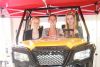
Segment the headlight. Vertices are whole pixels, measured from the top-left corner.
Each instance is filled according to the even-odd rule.
[[[81,51],[77,52],[74,54],[74,58],[72,59],[77,60],[83,60],[90,57],[90,51],[92,50],[89,49],[88,49]]]
[[[24,61],[29,61],[28,55],[23,53],[15,52],[14,53],[14,58],[15,60]]]

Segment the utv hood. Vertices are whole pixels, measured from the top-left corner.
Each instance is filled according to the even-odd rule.
[[[64,46],[70,49],[74,48],[72,47],[77,47],[82,45],[86,45],[87,42],[84,40],[80,38],[61,38],[53,39],[41,38],[42,39],[34,40],[28,40],[20,42],[24,45],[24,47],[30,48],[29,49],[31,50],[37,47],[44,47],[57,46]]]

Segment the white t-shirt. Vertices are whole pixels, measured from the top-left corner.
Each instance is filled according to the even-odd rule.
[[[39,33],[38,29],[33,29],[32,32],[32,39],[38,39],[39,37]]]

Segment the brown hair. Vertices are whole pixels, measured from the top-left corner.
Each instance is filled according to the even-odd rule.
[[[39,20],[41,19],[37,16],[35,16],[31,18],[31,20],[35,19],[39,19]]]
[[[57,20],[57,16],[55,14],[51,14],[50,13],[49,18],[52,16],[54,16]]]
[[[32,20],[37,19],[40,21],[40,18],[37,16],[33,16],[35,17],[32,17],[29,23],[30,26],[32,22]]]

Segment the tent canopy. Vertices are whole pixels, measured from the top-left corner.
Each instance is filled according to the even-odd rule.
[[[31,8],[43,8],[54,7],[58,7],[73,6],[80,6],[82,10],[83,14],[90,14],[88,15],[93,14],[100,13],[100,0],[73,0],[75,1],[71,0],[0,0],[0,7],[2,8],[6,8],[10,15],[11,16],[22,16],[23,12],[23,10]],[[31,12],[36,16],[39,15],[45,15],[50,12],[50,13],[57,14],[66,14],[64,13],[68,10],[63,9],[65,10],[40,10]]]

